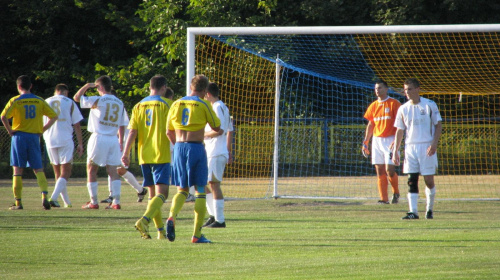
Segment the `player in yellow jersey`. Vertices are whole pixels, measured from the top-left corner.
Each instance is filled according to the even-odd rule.
[[[13,191],[15,200],[15,204],[9,208],[12,210],[19,210],[23,209],[22,202],[22,174],[28,163],[30,167],[34,170],[38,184],[42,193],[42,204],[45,210],[51,210],[50,204],[47,198],[48,188],[47,180],[43,169],[41,157],[40,140],[41,134],[51,127],[58,118],[56,113],[45,100],[32,93],[31,92],[32,84],[28,76],[22,75],[17,80],[17,90],[21,94],[10,99],[1,114],[1,119],[7,131],[12,138],[11,143],[11,154],[10,163],[13,168]],[[43,116],[47,116],[49,119],[45,125],[43,123]],[[12,125],[9,124],[9,119],[12,119]]]
[[[169,217],[167,221],[167,238],[171,241],[175,241],[175,218],[181,209],[188,195],[190,186],[196,186],[194,213],[195,211],[194,231],[191,243],[210,243],[211,241],[201,234],[201,230],[206,211],[206,196],[205,187],[207,184],[208,172],[207,155],[203,144],[204,136],[204,130],[207,122],[215,132],[220,131],[220,121],[209,102],[203,99],[207,91],[209,83],[208,78],[202,75],[197,75],[192,79],[190,87],[191,91],[190,95],[175,101],[168,115],[167,123],[168,127],[168,136],[171,142],[175,143],[174,152],[173,174],[175,183],[179,185],[178,192],[173,199]]]
[[[167,137],[167,129],[166,122],[168,113],[172,104],[171,100],[163,97],[167,88],[167,81],[165,77],[157,75],[150,79],[150,95],[142,100],[134,106],[131,119],[128,127],[130,131],[122,155],[122,162],[124,166],[129,166],[130,160],[129,156],[132,145],[138,137],[138,155],[144,179],[143,186],[152,189],[154,186],[156,196],[149,201],[146,211],[140,219],[136,222],[135,227],[141,234],[142,238],[147,239],[151,238],[149,234],[149,224],[152,219],[158,231],[158,239],[166,239],[166,233],[162,219],[161,208],[167,199],[169,190],[170,168],[170,143]]]

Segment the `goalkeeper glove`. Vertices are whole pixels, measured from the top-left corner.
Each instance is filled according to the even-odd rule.
[[[363,141],[362,149],[362,153],[365,158],[368,158],[370,154],[370,152],[368,146],[368,141],[364,142]]]

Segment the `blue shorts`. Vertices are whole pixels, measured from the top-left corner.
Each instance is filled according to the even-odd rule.
[[[143,187],[151,186],[161,184],[169,185],[170,172],[171,170],[170,163],[166,163],[162,164],[142,164],[141,167],[144,179],[143,182]]]
[[[174,151],[173,175],[176,184],[182,188],[188,188],[191,186],[206,186],[207,184],[208,172],[207,157],[204,145],[201,143],[194,143],[178,142],[175,144]]]
[[[32,169],[39,169],[43,168],[41,156],[40,139],[40,135],[36,134],[17,131],[12,137],[11,142],[10,165],[22,168],[27,168],[27,162]]]

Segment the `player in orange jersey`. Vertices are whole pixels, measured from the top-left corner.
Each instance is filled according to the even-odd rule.
[[[372,163],[375,167],[377,175],[379,196],[380,196],[379,204],[389,204],[388,191],[388,184],[391,183],[393,193],[392,204],[397,204],[400,198],[398,183],[398,176],[395,170],[395,166],[392,160],[392,150],[394,143],[395,134],[397,129],[394,126],[396,115],[401,103],[397,100],[388,96],[388,86],[386,82],[382,80],[376,81],[374,90],[377,100],[371,103],[363,117],[368,120],[368,124],[366,128],[362,149],[363,154],[366,158],[371,153],[372,159]],[[373,135],[372,148],[370,152],[368,146]]]

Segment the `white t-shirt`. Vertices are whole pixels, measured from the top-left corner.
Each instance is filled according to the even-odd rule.
[[[81,121],[83,117],[75,102],[71,99],[63,95],[56,95],[45,100],[58,115],[57,121],[47,130],[43,133],[43,137],[48,148],[54,148],[66,146],[69,143],[73,143],[73,125]],[[44,125],[50,120],[44,115]]]
[[[226,156],[224,157],[229,158],[229,154],[227,148],[227,132],[233,131],[233,127],[230,116],[228,107],[220,100],[213,103],[212,107],[215,113],[221,122],[220,128],[225,131],[223,134],[216,137],[210,138],[206,137],[204,141],[207,157],[213,157],[221,155]],[[207,124],[205,128],[205,132],[211,131],[213,129]]]
[[[435,102],[426,98],[420,97],[420,102],[414,106],[411,101],[409,101],[402,105],[397,112],[396,119],[394,126],[398,128],[406,131],[405,138],[405,144],[411,144],[428,143],[433,141],[435,130],[435,125],[437,125],[439,121],[442,121],[438,108]]]
[[[124,115],[126,114],[122,100],[111,94],[106,94],[102,96],[82,96],[80,102],[81,108],[91,108],[87,128],[89,132],[105,135],[117,135],[120,126],[127,126],[128,124]],[[94,104],[98,104],[95,107]]]

